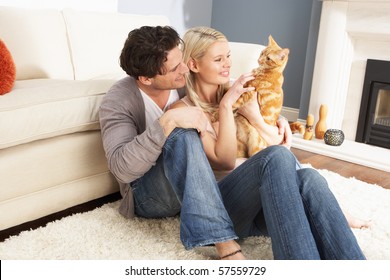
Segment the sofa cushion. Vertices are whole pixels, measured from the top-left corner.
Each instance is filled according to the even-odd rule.
[[[0,230],[39,218],[94,199],[119,191],[118,184],[108,170],[107,163],[102,145],[100,131],[89,131],[55,137],[32,142],[24,145],[20,145],[6,149],[0,149]]]
[[[130,31],[141,26],[146,25],[154,26],[157,25],[169,25],[168,17],[162,16],[135,15],[116,13],[86,12],[66,9],[63,12],[67,26],[70,46],[72,54],[75,74],[75,79],[79,80],[104,78],[111,77],[123,77],[126,73],[120,68],[119,61],[119,57],[125,41]]]
[[[11,94],[0,96],[0,149],[40,139],[76,132],[99,129],[98,112],[102,97],[105,94],[115,81],[110,80],[77,81],[69,80],[37,79],[33,80],[16,81],[14,88]]]
[[[0,39],[0,95],[2,95],[8,93],[12,88],[14,84],[16,75],[15,65],[12,56],[9,51],[4,42]]]
[[[39,78],[70,79],[74,79],[73,70],[67,39],[66,29],[63,17],[61,12],[56,10],[38,10],[8,7],[4,7],[0,6],[0,37],[6,43],[9,50],[12,54],[16,67],[16,80]]]

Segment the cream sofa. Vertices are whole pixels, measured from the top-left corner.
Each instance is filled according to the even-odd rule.
[[[0,37],[6,44],[16,64],[16,81],[12,91],[0,97],[0,231],[118,191],[118,185],[108,169],[101,142],[98,118],[98,109],[103,96],[115,81],[125,75],[118,63],[119,54],[129,31],[143,25],[167,25],[170,21],[164,16],[152,16],[109,13],[84,12],[72,10],[31,10],[7,7],[0,7]],[[232,55],[236,65],[232,71],[233,78],[257,66],[257,58],[263,46],[243,43],[231,43]]]

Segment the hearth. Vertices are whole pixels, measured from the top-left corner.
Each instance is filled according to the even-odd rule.
[[[376,60],[368,59],[366,69],[361,102],[357,131],[355,140],[358,142],[369,144],[390,149],[390,61]]]

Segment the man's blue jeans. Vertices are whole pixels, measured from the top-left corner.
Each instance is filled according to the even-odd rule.
[[[135,203],[135,212],[140,216],[153,218],[174,216],[180,213],[180,237],[183,244],[187,249],[221,242],[238,238],[234,231],[232,223],[225,208],[217,183],[204,151],[198,134],[195,130],[175,129],[168,138],[163,148],[163,152],[155,166],[142,177],[131,184]]]
[[[132,183],[137,214],[146,217],[165,217],[180,214],[181,222],[181,240],[187,249],[233,239],[267,234],[271,237],[274,259],[364,259],[364,256],[335,198],[329,189],[326,180],[314,169],[296,169],[296,157],[287,149],[281,146],[272,146],[253,156],[217,183],[206,157],[197,132],[193,130],[175,129],[168,138],[157,164],[141,178]]]

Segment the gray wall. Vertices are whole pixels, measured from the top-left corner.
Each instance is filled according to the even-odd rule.
[[[318,0],[163,0],[143,0],[140,4],[140,0],[118,0],[118,12],[141,14],[162,14],[168,17],[173,27],[182,35],[190,27],[201,25],[210,26],[221,31],[232,41],[264,44],[268,44],[268,37],[271,33],[280,46],[290,48],[290,57],[285,72],[285,78],[284,89],[285,93],[284,106],[299,110],[299,119],[306,119],[309,105],[313,70],[322,2]]]
[[[306,119],[308,110],[315,53],[319,24],[320,13],[322,5],[320,1],[313,0],[213,0],[211,26],[221,31],[227,36],[230,41],[235,41],[253,43],[259,43],[265,45],[268,43],[268,37],[271,33],[280,46],[290,48],[290,53],[289,61],[285,71],[284,94],[284,106],[299,109],[299,118]]]

